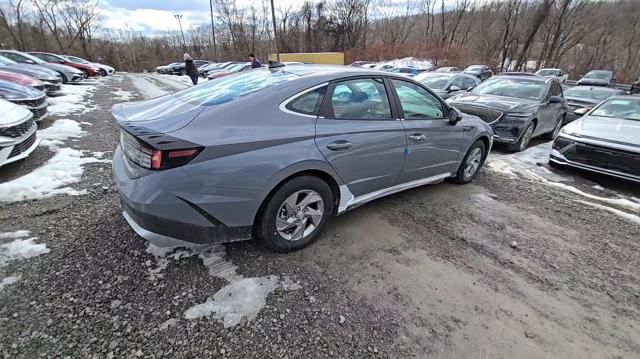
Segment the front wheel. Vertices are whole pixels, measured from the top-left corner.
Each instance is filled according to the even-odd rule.
[[[465,156],[453,180],[455,182],[459,184],[465,184],[471,182],[475,176],[476,176],[486,157],[486,146],[482,140],[477,140],[471,147]]]
[[[63,84],[64,84],[68,83],[68,79],[67,78],[63,73],[59,73]]]
[[[530,141],[533,137],[534,132],[535,128],[535,125],[532,121],[527,127],[517,142],[508,146],[508,149],[512,152],[520,152],[526,149]]]
[[[258,237],[264,240],[271,249],[281,252],[288,252],[298,250],[305,247],[317,238],[332,216],[334,199],[332,191],[328,184],[320,178],[312,176],[302,176],[293,178],[280,187],[271,197],[259,215],[255,231]]]

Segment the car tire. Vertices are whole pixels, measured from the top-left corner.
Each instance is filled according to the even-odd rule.
[[[107,77],[108,75],[107,71],[103,69],[98,70],[100,71],[100,75],[103,77]]]
[[[556,125],[552,131],[543,135],[542,138],[545,140],[555,140],[555,139],[559,133],[565,121],[565,119],[566,115],[560,115],[558,121],[557,119]]]
[[[67,78],[63,73],[59,73],[61,77],[62,81],[63,85],[64,84],[68,83],[68,79]]]
[[[314,176],[299,176],[286,182],[272,194],[263,208],[259,213],[254,234],[264,241],[272,249],[279,252],[289,252],[301,249],[313,242],[318,237],[330,220],[333,214],[334,204],[334,197],[330,186],[323,180]],[[305,204],[311,198],[312,202]]]
[[[535,129],[535,123],[531,122],[526,128],[523,132],[518,141],[512,144],[508,145],[508,150],[511,152],[520,152],[526,149],[529,143],[533,136]]]
[[[455,177],[453,178],[453,182],[460,184],[465,184],[470,183],[479,171],[486,158],[486,146],[482,140],[477,140],[469,149],[460,165]]]

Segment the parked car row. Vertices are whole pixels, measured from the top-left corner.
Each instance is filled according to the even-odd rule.
[[[93,77],[102,75],[107,76],[115,72],[112,67],[101,64],[91,63],[79,57],[38,52],[27,53],[13,50],[0,50],[0,166],[25,158],[34,150],[37,145],[36,134],[37,122],[43,120],[48,114],[48,107],[47,96],[61,95],[62,83],[77,83],[88,77]]]

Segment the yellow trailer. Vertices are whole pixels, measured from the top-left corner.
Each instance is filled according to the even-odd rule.
[[[317,64],[329,64],[344,65],[344,53],[340,52],[324,52],[320,53],[280,53],[280,62],[307,62]],[[276,54],[269,54],[268,59],[271,61],[276,61]]]

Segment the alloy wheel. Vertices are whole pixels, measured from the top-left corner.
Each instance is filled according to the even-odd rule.
[[[465,177],[468,178],[472,177],[480,167],[482,160],[482,150],[476,146],[472,151],[467,158],[465,165],[464,174]]]
[[[281,205],[276,216],[276,229],[279,235],[284,239],[290,241],[297,241],[307,237],[313,233],[319,225],[324,215],[324,203],[322,197],[314,190],[307,189],[298,191],[290,195]]]
[[[520,146],[520,150],[522,151],[526,149],[530,141],[534,131],[534,126],[530,125],[526,130],[521,140]]]

